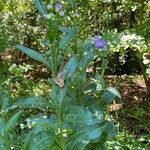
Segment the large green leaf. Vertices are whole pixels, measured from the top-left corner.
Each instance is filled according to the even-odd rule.
[[[52,88],[51,94],[52,104],[55,106],[59,105],[63,102],[61,101],[64,101],[66,96],[66,91],[67,89],[65,85],[63,88],[61,88],[55,85],[53,85]]]
[[[68,107],[68,108],[66,112],[67,113],[64,119],[65,121],[75,123],[80,123],[88,125],[92,125],[97,123],[100,121],[96,118],[94,118],[92,113],[88,110],[83,107],[77,106],[72,106]]]
[[[44,13],[45,15],[46,13],[42,4],[40,0],[34,0],[34,2],[38,10],[41,14],[43,17]]]
[[[92,140],[99,138],[104,130],[104,126],[103,128],[101,127],[102,128],[98,127],[100,128],[96,128],[90,131],[89,130],[88,137],[91,141]]]
[[[51,116],[47,118],[43,118],[43,116],[39,117],[32,118],[28,118],[35,128],[36,127],[44,127],[48,129],[56,129],[56,131],[59,127],[59,123],[55,115],[51,115]]]
[[[68,149],[72,150],[81,149],[82,149],[89,143],[93,140],[100,138],[100,137],[102,134],[105,128],[105,126],[103,127],[93,126],[89,125],[91,126],[81,124],[77,124],[76,127],[76,128],[73,133],[73,134],[70,135],[67,140],[66,144]],[[75,128],[73,127],[72,127],[73,129]]]
[[[121,98],[121,96],[119,92],[116,88],[110,87],[108,88],[107,88],[105,92],[104,92],[102,96],[102,100],[108,103],[111,103],[116,97]]]
[[[8,135],[8,132],[13,129],[13,128],[18,122],[18,120],[21,114],[21,112],[18,112],[15,114],[9,119],[4,128],[4,135]]]
[[[65,47],[73,38],[73,36],[74,38],[77,32],[77,29],[75,28],[70,28],[72,29],[68,29],[68,31],[64,37],[63,36],[60,42],[59,46],[61,49]]]
[[[36,134],[31,134],[31,135],[28,141],[27,140],[27,145],[26,149],[31,150],[38,150],[36,149],[42,150],[46,150],[51,149],[52,145],[54,142],[55,138],[55,134],[52,132],[47,132],[49,131],[42,130],[42,131]]]
[[[27,97],[20,97],[14,100],[16,101],[13,103],[12,104],[9,108],[8,106],[8,109],[12,109],[17,107],[30,108],[52,108],[52,106],[49,101],[48,101],[44,98],[40,96],[31,96]]]
[[[71,136],[69,137],[67,142],[66,145],[68,150],[80,150],[84,149],[84,148],[89,142],[86,137],[87,136],[87,132],[89,131],[85,130],[82,130],[84,131],[80,131],[75,133]]]
[[[94,115],[88,110],[83,107],[79,106],[68,106],[66,110],[66,116],[64,117],[64,121],[65,121],[72,124],[72,126],[70,127],[73,131],[74,132],[70,135],[69,136],[66,142],[67,146],[68,149],[72,150],[79,149],[83,149],[91,140],[95,140],[95,139],[99,138],[104,130],[105,127],[99,127],[100,121],[98,118],[94,118]]]
[[[64,67],[65,76],[67,76],[65,77],[71,76],[75,73],[77,66],[77,57],[73,56],[75,57],[71,57],[69,61],[68,61]]]
[[[44,64],[48,67],[50,67],[49,63],[48,63],[44,57],[39,53],[23,45],[18,44],[16,47],[18,49],[22,52],[26,54],[28,56]]]

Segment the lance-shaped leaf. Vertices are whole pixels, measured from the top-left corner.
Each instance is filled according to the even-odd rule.
[[[21,114],[21,112],[18,112],[12,116],[6,124],[4,128],[4,133],[6,136],[11,129],[12,131],[12,128],[16,125]]]
[[[49,63],[48,63],[44,57],[39,53],[23,45],[18,44],[16,47],[18,49],[22,52],[26,54],[28,56],[44,64],[48,67],[50,67]]]
[[[62,33],[67,33],[68,31],[69,30],[65,27],[60,25],[58,27],[59,31],[64,32]]]
[[[90,61],[92,61],[94,54],[93,56],[93,51],[89,51],[91,50],[87,51],[83,54],[83,55],[79,65],[80,65],[81,68],[86,68],[88,65]]]
[[[66,96],[66,92],[67,88],[65,86],[62,88],[58,87],[57,85],[53,85],[52,87],[51,96],[53,106],[59,105],[64,101]]]
[[[69,61],[68,61],[64,67],[64,69],[63,69],[66,77],[71,76],[75,73],[77,66],[77,57],[71,57]]]
[[[77,30],[76,28],[70,28],[72,29],[68,29],[68,31],[64,37],[63,36],[60,42],[59,46],[61,49],[65,47],[63,46],[66,46],[66,44],[68,44],[73,38],[74,37],[76,36]]]
[[[34,0],[34,2],[38,10],[41,14],[43,17],[45,13],[46,15],[46,13],[42,4],[40,0]]]
[[[111,103],[116,97],[121,98],[121,96],[119,92],[116,88],[112,87],[108,87],[110,88],[107,88],[105,92],[104,92],[102,96],[102,100],[108,103]]]
[[[40,96],[32,96],[28,97],[20,97],[14,100],[16,101],[9,107],[6,109],[12,109],[17,107],[30,108],[50,108],[52,107],[51,104],[42,97]]]

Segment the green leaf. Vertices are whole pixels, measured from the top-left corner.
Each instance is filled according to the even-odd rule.
[[[59,45],[59,49],[60,47],[61,49],[65,47],[73,38],[73,36],[74,38],[77,32],[77,29],[75,28],[71,28],[73,29],[69,29],[67,34],[63,37],[62,38]]]
[[[93,50],[93,46],[91,42],[92,41],[86,41],[84,45],[82,47],[83,51],[92,51]]]
[[[71,76],[75,73],[77,66],[77,57],[71,57],[69,61],[68,61],[64,67],[64,69],[63,69],[65,73],[65,76],[68,76],[66,77]]]
[[[118,90],[112,87],[108,87],[110,88],[107,88],[105,92],[104,92],[102,96],[102,100],[108,103],[110,103],[117,97],[121,98],[121,96]]]
[[[31,134],[31,135],[28,141],[27,142],[27,148],[25,149],[31,150],[35,150],[40,149],[44,150],[45,149],[51,149],[53,142],[54,144],[55,135],[54,133],[42,130],[42,131],[36,134]]]
[[[93,118],[93,114],[88,110],[83,107],[77,106],[72,106],[68,107],[66,116],[65,116],[64,120],[68,122],[76,123],[80,123],[88,125],[92,125],[97,123],[100,121],[97,119]]]
[[[11,104],[11,101],[9,95],[2,93],[0,93],[0,106],[2,110],[3,108],[3,110]]]
[[[8,108],[11,109],[12,109],[17,107],[30,108],[51,108],[52,106],[49,101],[46,101],[43,97],[39,96],[32,96],[28,97],[20,97],[14,100],[16,101]]]
[[[93,56],[93,52],[89,50],[90,51],[87,51],[84,53],[80,62],[80,67],[82,68],[86,68],[89,64],[89,63],[92,59],[94,55]]]
[[[99,127],[100,120],[96,118],[94,118],[94,115],[88,110],[83,107],[79,106],[67,106],[66,111],[66,116],[64,117],[64,121],[69,123],[71,125],[70,127],[72,130],[72,134],[69,135],[66,142],[67,148],[68,149],[73,150],[80,149],[84,149],[86,145],[90,142],[94,140],[99,139],[105,129],[106,125]]]
[[[42,4],[40,0],[34,0],[34,2],[38,10],[41,14],[43,17],[45,13],[46,15],[46,13]]]
[[[149,143],[147,144],[146,145],[145,150],[150,150],[150,143]]]
[[[108,60],[107,59],[103,59],[102,66],[105,70],[106,69],[108,64]]]
[[[4,109],[10,105],[11,104],[10,99],[9,95],[8,97],[7,95],[3,100],[2,110],[3,109]]]
[[[68,28],[65,27],[60,25],[59,24],[58,28],[61,32],[66,33],[68,32]]]
[[[12,129],[18,122],[18,120],[22,112],[18,112],[12,116],[6,124],[4,128],[4,134],[7,135],[8,135],[8,133],[11,129],[12,131]]]
[[[75,0],[69,0],[69,3],[74,10],[75,7]]]
[[[6,149],[3,145],[1,138],[0,139],[0,150],[6,150]]]
[[[69,142],[68,140],[66,146],[67,144],[67,149],[70,150],[80,150],[84,149],[84,147],[90,142],[86,140],[87,133],[86,135],[87,130],[83,130],[85,131],[78,132],[72,136],[70,137],[69,138]]]
[[[90,131],[88,135],[89,139],[92,140],[96,139],[100,137],[104,129],[104,127],[102,128],[96,128]]]
[[[95,150],[107,150],[107,149],[104,144],[100,143],[95,143],[96,145],[95,146]]]
[[[73,135],[72,133],[68,138],[66,144],[67,142],[67,148],[70,150],[83,149],[87,144],[93,140],[98,139],[96,138],[100,138],[101,135],[105,127],[106,126],[102,127],[90,126],[83,124],[77,124],[76,126],[76,130],[73,126],[72,129],[74,129]]]
[[[26,54],[28,56],[44,64],[48,67],[50,67],[50,65],[49,64],[41,54],[25,46],[19,44],[15,47],[18,49],[22,52]]]
[[[65,85],[63,88],[58,87],[57,85],[53,85],[52,87],[51,96],[52,102],[54,106],[60,105],[61,104],[64,99],[65,101],[66,91],[67,89]]]
[[[117,132],[116,128],[112,122],[108,121],[105,122],[106,125],[105,132],[107,135],[107,139],[109,139],[109,140],[113,138],[117,133]]]
[[[0,132],[1,134],[5,126],[5,122],[3,118],[0,118]]]

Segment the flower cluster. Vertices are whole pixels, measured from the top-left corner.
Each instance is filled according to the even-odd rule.
[[[60,3],[56,3],[54,7],[55,11],[59,14],[59,16],[63,17],[65,14],[65,13],[62,9],[62,4]],[[48,13],[50,14],[46,14],[43,16],[47,19],[51,19],[54,15],[53,13]],[[54,9],[53,8],[52,4],[48,4],[47,7],[48,10]]]
[[[58,12],[60,16],[64,16],[65,14],[65,13],[62,9],[62,5],[60,3],[56,3],[55,5],[55,9],[57,13]]]
[[[105,41],[102,39],[98,37],[100,36],[96,35],[93,37],[93,40],[95,48],[100,49],[100,48],[104,48],[106,45],[106,41]]]

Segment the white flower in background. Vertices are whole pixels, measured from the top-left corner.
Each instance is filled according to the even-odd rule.
[[[22,128],[23,130],[26,126],[22,123],[20,125],[21,130]]]
[[[53,14],[51,13],[49,14],[44,14],[44,18],[48,19],[48,20],[52,18]]]
[[[143,59],[143,62],[145,65],[150,64],[150,60],[149,59],[145,59],[144,61]]]
[[[76,11],[74,14],[74,16],[79,17],[79,13]]]
[[[47,7],[47,9],[52,9],[52,5],[50,4],[48,4]]]
[[[59,14],[59,15],[63,17],[65,14],[65,12],[64,11],[60,11]]]

